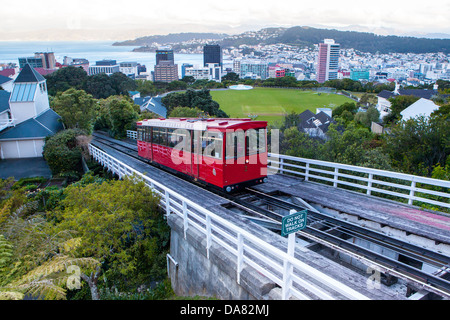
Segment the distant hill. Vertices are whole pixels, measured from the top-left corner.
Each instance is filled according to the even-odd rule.
[[[165,35],[159,35],[143,37],[132,40],[114,43],[113,45],[142,46],[149,46],[155,42],[161,44],[178,43],[195,39],[201,39],[205,40],[210,39],[223,46],[238,46],[244,44],[250,45],[263,44],[271,44],[280,43],[303,46],[312,46],[321,42],[325,39],[333,39],[345,49],[351,48],[363,52],[376,53],[374,52],[387,53],[395,52],[402,53],[426,53],[439,52],[450,53],[450,39],[438,39],[420,38],[409,36],[383,36],[365,32],[347,31],[340,31],[332,29],[322,29],[300,26],[288,28],[267,28],[256,31],[250,31],[237,35],[231,35],[211,33],[181,33]]]
[[[205,40],[209,39],[214,40],[220,40],[224,38],[229,35],[224,34],[210,33],[174,33],[176,34],[161,35],[157,35],[141,37],[134,40],[130,40],[119,42],[113,43],[113,46],[149,46],[153,43],[165,44],[174,43],[179,43],[196,39],[201,40]]]
[[[382,36],[371,33],[350,31],[341,31],[330,29],[319,29],[299,26],[287,29],[283,34],[278,37],[270,40],[277,42],[288,44],[305,45],[317,44],[328,38],[333,39],[340,44],[342,48],[353,48],[360,51],[373,53],[377,52],[384,53],[394,52],[403,53],[409,52],[414,53],[441,52],[450,53],[450,39],[434,39],[410,37],[390,36]]]

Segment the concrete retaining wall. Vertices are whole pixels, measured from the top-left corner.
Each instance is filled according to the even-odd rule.
[[[205,237],[193,228],[190,228],[184,240],[183,222],[181,218],[171,213],[168,218],[168,223],[171,228],[171,235],[170,256],[175,260],[168,259],[168,270],[174,292],[178,295],[185,296],[192,296],[196,295],[231,300],[235,299],[242,300],[249,300],[280,299],[280,288],[274,283],[249,266],[245,267],[241,273],[240,284],[237,283],[236,258],[218,245],[213,243],[209,249],[209,259],[207,254]],[[174,260],[179,264],[175,267]]]

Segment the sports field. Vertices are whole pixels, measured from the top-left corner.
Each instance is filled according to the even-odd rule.
[[[220,108],[224,111],[231,117],[247,117],[257,115],[257,120],[263,120],[271,122],[282,119],[284,115],[293,111],[300,113],[308,109],[315,113],[317,108],[325,107],[332,108],[340,105],[346,102],[354,102],[349,98],[342,95],[323,93],[318,93],[314,91],[307,91],[291,89],[267,88],[255,88],[250,90],[236,90],[210,91],[212,98],[220,104]]]

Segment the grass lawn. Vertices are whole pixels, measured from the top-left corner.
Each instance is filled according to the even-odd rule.
[[[258,115],[257,120],[263,120],[271,122],[282,119],[284,115],[293,111],[300,113],[308,109],[315,113],[317,108],[323,107],[332,108],[340,105],[346,102],[354,102],[346,96],[341,95],[291,89],[267,88],[255,88],[250,90],[236,90],[210,91],[212,98],[220,104],[220,108],[224,111],[231,117],[249,117],[249,115]]]

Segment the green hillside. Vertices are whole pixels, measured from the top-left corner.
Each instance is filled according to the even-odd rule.
[[[316,114],[316,108],[327,107],[332,108],[347,102],[354,101],[345,96],[334,94],[289,89],[269,88],[255,88],[251,90],[241,91],[234,90],[216,91],[210,91],[212,98],[221,105],[219,107],[231,117],[248,117],[253,115],[257,115],[257,120],[263,120],[271,122],[282,119],[284,115],[293,111],[300,113],[308,109]]]

